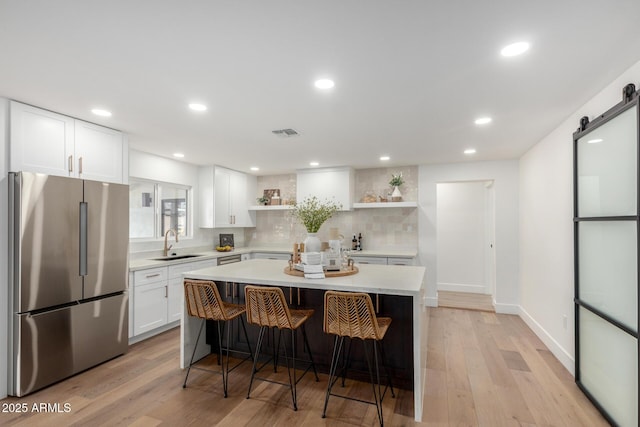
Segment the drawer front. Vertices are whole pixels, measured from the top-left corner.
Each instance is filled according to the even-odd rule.
[[[352,255],[351,257],[353,258],[355,263],[358,264],[373,264],[386,265],[387,263],[387,258],[385,257],[374,257],[360,256],[356,256]]]
[[[170,279],[177,278],[181,278],[184,272],[196,270],[217,265],[217,259],[212,259],[210,260],[206,260],[186,263],[174,265],[168,267],[169,271],[168,272]]]
[[[388,257],[388,265],[414,265],[414,260],[415,259],[411,258],[410,258]]]
[[[264,259],[285,260],[289,260],[292,256],[288,253],[279,253],[273,252],[275,253],[263,252],[256,252],[252,254],[253,259]]]
[[[149,269],[140,270],[134,271],[134,286],[138,286],[156,282],[163,281],[167,279],[167,267],[157,267]]]

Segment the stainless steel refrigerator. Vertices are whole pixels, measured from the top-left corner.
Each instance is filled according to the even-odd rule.
[[[9,226],[10,239],[9,262],[10,297],[14,303],[10,323],[13,337],[10,341],[9,394],[16,396],[22,396],[125,353],[128,346],[128,270],[129,190],[125,185],[22,172],[9,174]]]

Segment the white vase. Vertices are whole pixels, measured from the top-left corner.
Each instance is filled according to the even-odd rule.
[[[305,248],[304,251],[307,252],[320,252],[321,248],[321,242],[317,235],[317,233],[307,233],[307,236],[304,241]]]
[[[400,202],[402,199],[402,195],[400,191],[398,186],[394,186],[394,189],[392,193],[392,201],[395,202]]]

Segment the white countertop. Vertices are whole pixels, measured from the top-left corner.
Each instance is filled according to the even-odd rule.
[[[135,259],[129,261],[129,270],[134,271],[138,270],[164,266],[215,259],[236,254],[267,253],[291,253],[293,248],[287,248],[280,246],[262,246],[258,247],[250,247],[236,248],[230,252],[202,251],[189,252],[189,254],[199,255],[194,257],[172,260],[157,260],[149,258]],[[417,251],[375,250],[366,250],[362,251],[352,251],[351,254],[354,257],[362,256],[396,258],[415,258],[417,255]],[[153,258],[158,258],[161,256],[157,256]]]
[[[247,261],[202,269],[184,273],[183,277],[198,279],[245,283],[263,285],[271,285],[345,291],[366,292],[393,295],[399,295],[418,296],[425,280],[425,267],[415,266],[369,265],[358,265],[359,273],[353,275],[321,279],[306,279],[302,277],[289,275],[283,272],[288,266],[287,262],[280,260],[255,259]]]

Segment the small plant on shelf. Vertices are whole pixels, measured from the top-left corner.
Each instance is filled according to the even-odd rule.
[[[404,184],[404,179],[402,175],[402,172],[400,172],[396,174],[392,174],[392,178],[389,182],[390,186],[394,187],[398,187]]]
[[[266,206],[270,201],[270,199],[264,196],[257,198],[257,201],[259,205],[264,205]]]
[[[303,224],[308,233],[317,233],[323,223],[327,220],[332,217],[334,213],[338,211],[342,206],[341,204],[327,200],[321,202],[314,196],[305,198],[302,202],[295,204],[292,213],[293,216]]]

